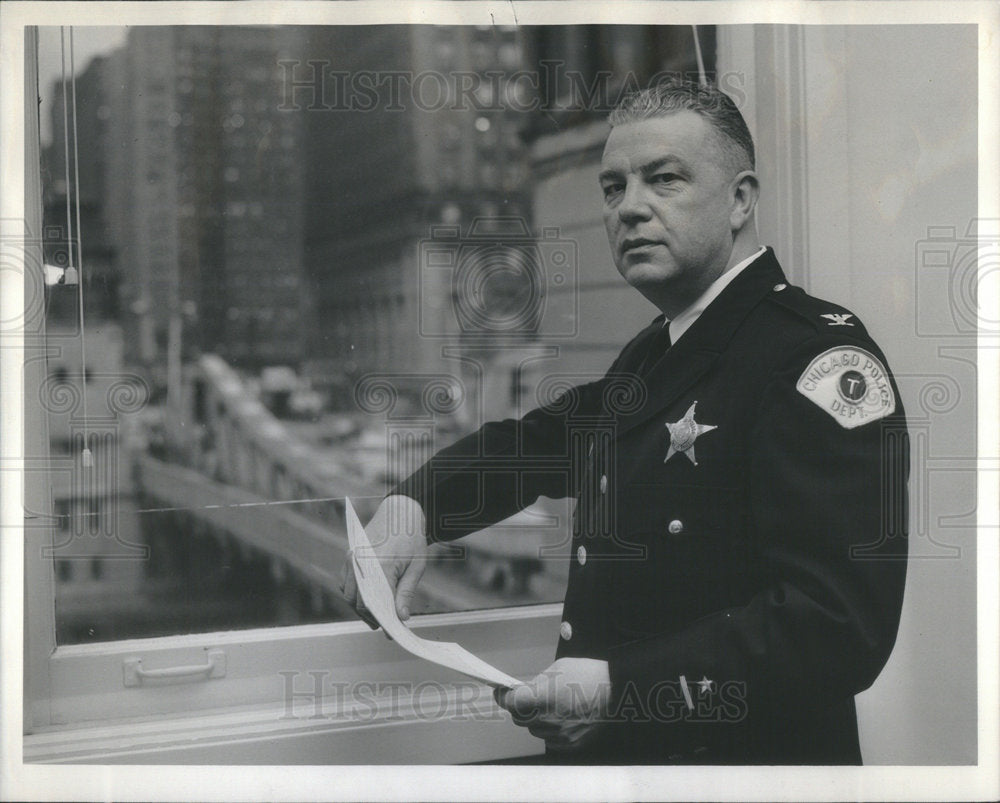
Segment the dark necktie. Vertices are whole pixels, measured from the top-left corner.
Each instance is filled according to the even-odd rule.
[[[669,329],[669,322],[665,322],[661,329],[657,331],[650,341],[641,364],[637,372],[641,376],[646,376],[648,373],[661,357],[671,346],[671,341]]]

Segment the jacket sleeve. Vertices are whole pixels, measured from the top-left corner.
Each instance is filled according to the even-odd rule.
[[[708,680],[715,691],[724,685],[745,704],[744,714],[768,708],[791,715],[796,708],[825,697],[852,695],[870,686],[883,667],[895,642],[905,579],[908,454],[904,414],[896,385],[889,379],[895,398],[895,413],[849,430],[795,387],[812,359],[834,344],[819,336],[803,346],[762,385],[758,413],[748,439],[745,519],[751,550],[765,580],[745,605],[712,613],[678,632],[646,638],[613,647],[608,657],[614,694],[620,695],[627,686],[646,700],[658,684]]]
[[[578,473],[574,466],[574,431],[580,432],[586,421],[609,415],[617,394],[634,392],[631,376],[617,374],[618,360],[602,379],[567,389],[551,401],[520,418],[487,423],[477,431],[441,450],[424,465],[389,493],[410,496],[422,506],[427,522],[428,541],[446,541],[458,538],[502,520],[533,503],[542,495],[554,498],[578,495]]]

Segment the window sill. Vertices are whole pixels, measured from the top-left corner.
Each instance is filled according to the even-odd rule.
[[[107,764],[259,764],[274,765],[457,764],[507,759],[542,754],[543,743],[512,723],[509,716],[493,703],[490,688],[483,686],[474,699],[468,699],[469,686],[451,690],[442,683],[438,688],[427,686],[417,695],[409,694],[362,705],[363,715],[351,714],[351,701],[341,707],[327,705],[291,711],[282,705],[253,708],[80,728],[57,729],[24,737],[24,763]]]
[[[49,661],[54,694],[48,702],[52,722],[24,738],[24,762],[61,763],[327,764],[464,763],[538,754],[543,746],[494,705],[490,688],[413,657],[360,622],[114,642],[58,648]],[[457,642],[485,660],[520,678],[531,677],[551,663],[561,605],[417,616],[411,625],[422,637]],[[139,656],[149,668],[195,663],[208,647],[226,652],[227,677],[187,684],[124,688],[123,661]]]

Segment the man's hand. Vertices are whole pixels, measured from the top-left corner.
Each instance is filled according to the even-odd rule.
[[[516,724],[527,727],[532,734],[545,740],[547,747],[559,751],[574,751],[589,742],[607,717],[611,691],[608,665],[606,661],[582,658],[561,658],[526,684],[513,689],[499,689],[494,693],[498,704],[510,712]]]
[[[393,495],[383,500],[365,531],[381,563],[384,572],[394,592],[397,613],[402,621],[408,619],[415,590],[426,566],[427,545],[425,535],[425,519],[421,507],[414,499],[401,495]],[[348,555],[343,574],[342,593],[361,618],[374,630],[379,626],[360,598],[351,560]]]

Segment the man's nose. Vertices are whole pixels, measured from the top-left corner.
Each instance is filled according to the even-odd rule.
[[[645,198],[644,190],[640,182],[630,181],[626,183],[621,201],[618,206],[617,211],[620,219],[626,223],[649,218],[651,213],[650,208]]]

